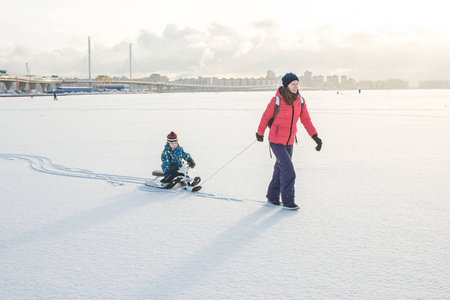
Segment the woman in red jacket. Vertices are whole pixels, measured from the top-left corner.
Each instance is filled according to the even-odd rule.
[[[276,157],[273,176],[268,189],[267,195],[268,203],[275,205],[280,205],[280,194],[282,199],[283,208],[294,210],[300,208],[295,203],[295,170],[292,162],[293,144],[296,139],[297,127],[297,123],[299,119],[308,133],[317,144],[316,150],[320,152],[322,142],[318,135],[316,130],[312,123],[304,100],[299,93],[299,81],[297,76],[292,73],[287,73],[282,79],[283,86],[280,86],[264,112],[256,134],[257,140],[262,143],[264,137],[264,133],[274,115],[276,97],[280,97],[279,111],[270,127],[269,138],[270,146]]]

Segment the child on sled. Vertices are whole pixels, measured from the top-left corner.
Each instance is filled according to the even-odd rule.
[[[182,147],[178,144],[177,134],[172,131],[167,136],[167,142],[161,155],[162,164],[161,167],[165,175],[161,182],[162,187],[164,187],[171,184],[174,179],[179,176],[184,176],[184,174],[179,172],[179,170],[183,164],[183,160],[187,162],[190,168],[194,168],[196,164],[192,158],[189,153],[185,152]]]

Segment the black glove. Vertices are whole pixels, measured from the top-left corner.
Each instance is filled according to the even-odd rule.
[[[312,138],[317,144],[318,145],[314,148],[318,151],[320,151],[322,146],[322,140],[317,136],[319,135],[315,134],[312,137]]]
[[[262,135],[258,135],[260,134],[256,133],[256,137],[258,142],[263,142],[264,140],[264,136]]]
[[[188,164],[190,168],[194,168],[196,164],[193,159],[190,159],[188,163]]]
[[[178,171],[179,170],[179,166],[175,164],[171,164],[169,168],[170,171]]]

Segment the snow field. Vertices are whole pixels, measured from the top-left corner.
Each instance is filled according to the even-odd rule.
[[[302,209],[294,212],[264,205],[265,194],[275,160],[269,157],[268,142],[254,144],[214,176],[209,177],[251,143],[263,110],[272,96],[273,92],[81,96],[60,97],[58,102],[43,98],[0,98],[0,179],[0,299],[339,299],[400,299],[411,298],[444,299],[450,294],[449,232],[450,160],[450,91],[402,91],[346,91],[342,96],[330,91],[307,91],[303,93],[314,124],[324,142],[322,152],[315,152],[314,143],[299,124],[299,143],[294,149],[297,202]],[[181,145],[192,155],[198,165],[190,173],[208,180],[199,194],[156,190],[141,185],[160,164],[159,158],[167,133],[173,130],[178,133]]]

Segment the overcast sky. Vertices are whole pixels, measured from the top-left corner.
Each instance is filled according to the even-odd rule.
[[[88,77],[88,35],[91,39],[92,59],[92,75],[129,76],[129,48],[131,43],[133,52],[132,65],[134,78],[160,73],[170,78],[206,76],[233,77],[258,77],[266,75],[267,70],[273,70],[277,75],[292,72],[302,75],[307,69],[315,75],[346,75],[357,80],[402,79],[414,82],[420,80],[450,80],[450,18],[443,0],[414,1],[384,0],[366,2],[353,0],[313,1],[277,0],[267,1],[223,0],[217,1],[195,0],[146,0],[110,1],[64,0],[0,0],[0,68],[14,74],[26,74],[26,62],[32,74]]]

